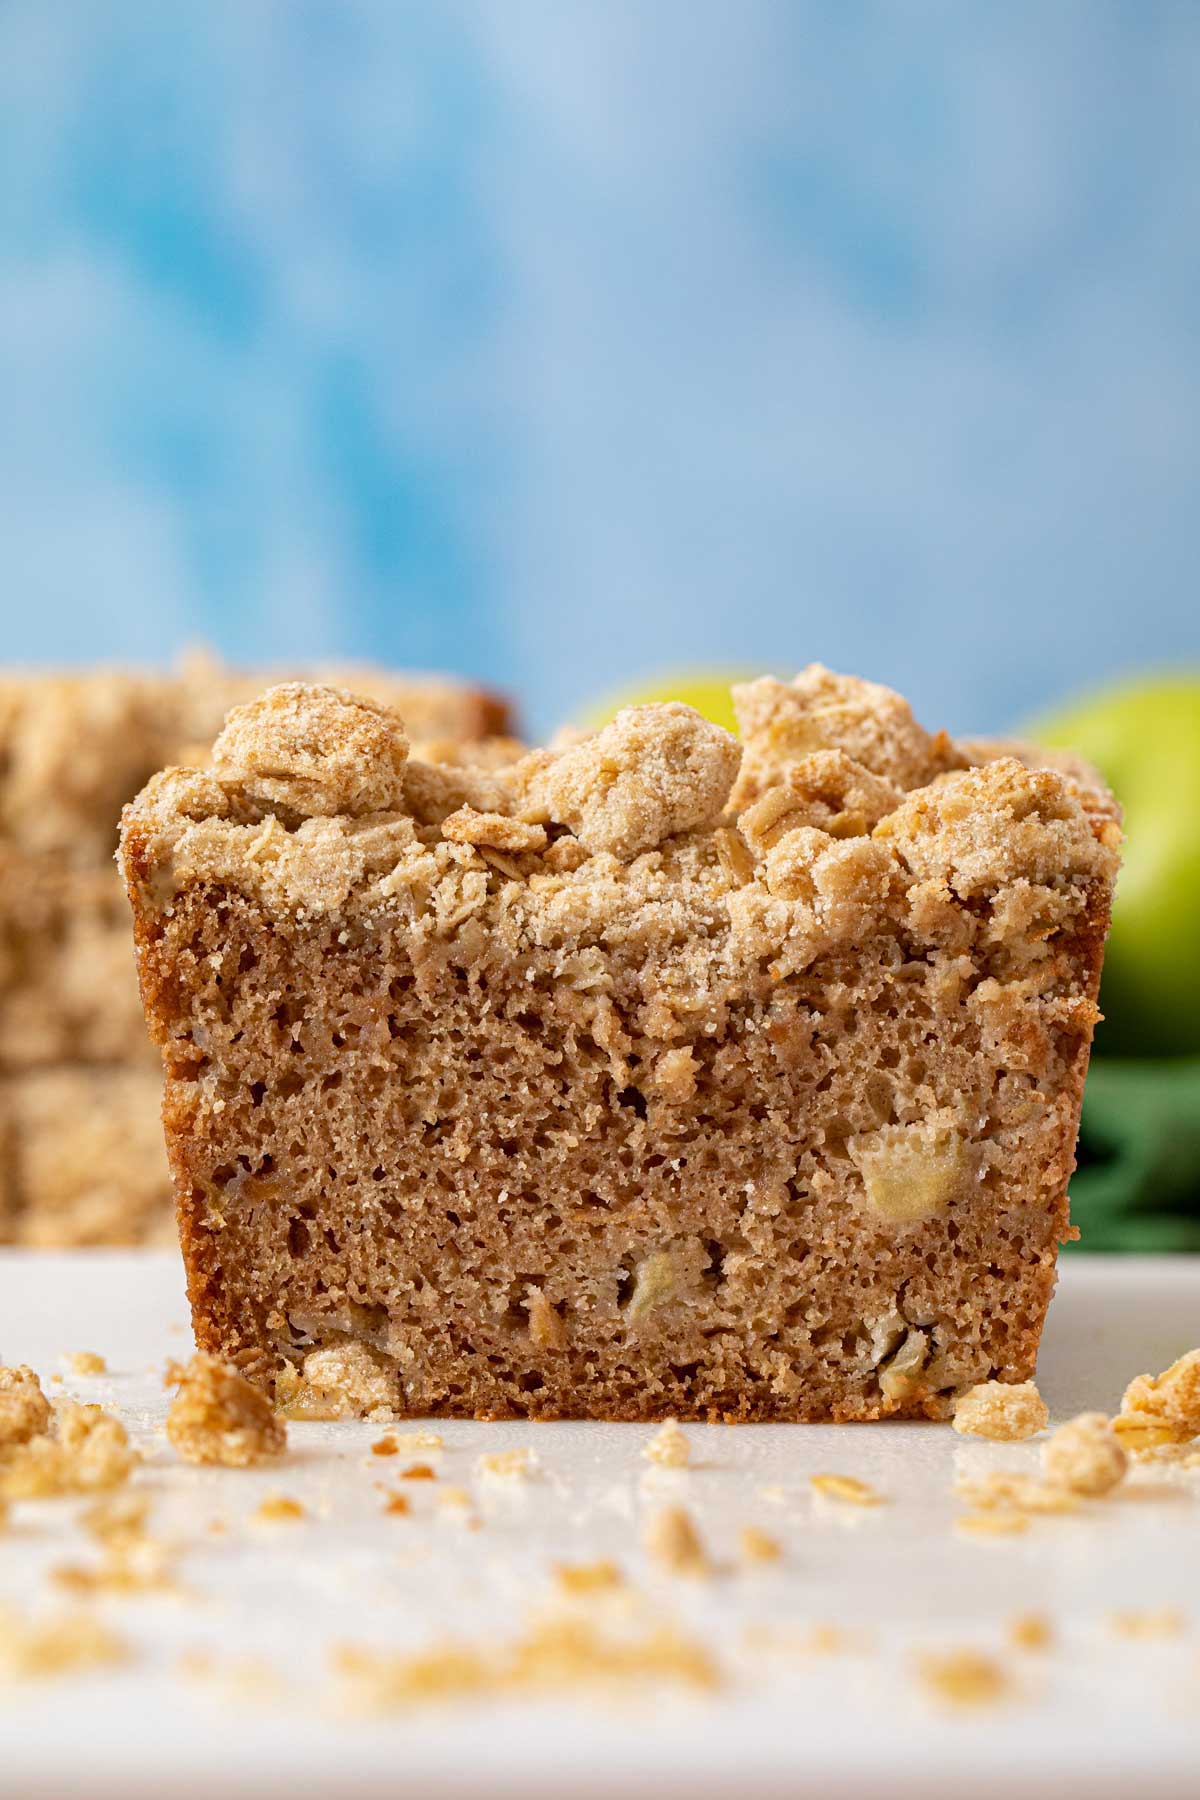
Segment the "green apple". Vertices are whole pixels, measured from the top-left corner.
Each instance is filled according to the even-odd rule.
[[[705,717],[734,734],[737,730],[730,689],[733,684],[754,678],[745,672],[702,669],[684,669],[655,676],[607,698],[588,708],[583,716],[583,723],[596,728],[608,722],[624,707],[658,702],[681,701],[691,706]]]
[[[1105,1018],[1096,1045],[1111,1055],[1168,1055],[1200,1052],[1200,670],[1178,676],[1135,681],[1085,699],[1028,727],[1033,741],[1076,750],[1102,771],[1124,808],[1126,838],[1100,999]]]

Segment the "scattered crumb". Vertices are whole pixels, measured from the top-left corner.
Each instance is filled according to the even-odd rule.
[[[827,1655],[842,1654],[856,1649],[862,1650],[868,1647],[868,1642],[864,1635],[852,1633],[839,1626],[829,1623],[818,1623],[809,1630],[802,1641],[804,1649],[810,1654]]]
[[[1200,1434],[1200,1347],[1177,1359],[1159,1376],[1139,1375],[1128,1385],[1123,1398],[1120,1417],[1139,1422],[1145,1430],[1154,1424],[1171,1436],[1160,1441],[1186,1442]]]
[[[946,1706],[967,1708],[994,1704],[1008,1697],[1011,1686],[1008,1676],[996,1660],[978,1651],[965,1648],[936,1653],[926,1653],[919,1659],[918,1670],[922,1685],[931,1698]]]
[[[1150,1640],[1179,1636],[1185,1629],[1184,1617],[1177,1611],[1169,1608],[1155,1609],[1134,1609],[1112,1612],[1107,1619],[1111,1630],[1118,1635],[1132,1640]]]
[[[538,1463],[537,1455],[531,1448],[522,1447],[484,1455],[478,1459],[477,1471],[480,1476],[516,1482],[531,1480]]]
[[[787,1498],[786,1491],[782,1484],[774,1483],[758,1487],[757,1496],[768,1504],[779,1505],[785,1504]]]
[[[998,1510],[964,1514],[955,1520],[955,1529],[958,1533],[969,1536],[1004,1537],[1022,1534],[1028,1529],[1029,1519],[1023,1512]]]
[[[0,1367],[0,1454],[14,1446],[27,1443],[31,1438],[49,1433],[52,1420],[51,1408],[42,1391],[37,1375],[26,1364],[13,1367]]]
[[[645,1442],[642,1448],[642,1455],[648,1460],[660,1466],[676,1468],[687,1466],[690,1459],[690,1443],[676,1419],[668,1418],[654,1435]]]
[[[125,1643],[89,1612],[63,1614],[51,1620],[28,1620],[6,1609],[0,1611],[0,1672],[22,1679],[47,1679],[123,1662],[129,1656]]]
[[[468,1491],[460,1486],[447,1486],[439,1490],[437,1498],[440,1509],[448,1517],[472,1530],[479,1529],[479,1520],[474,1508],[472,1497]]]
[[[741,1641],[745,1650],[823,1656],[868,1652],[874,1647],[868,1633],[849,1631],[842,1627],[828,1622],[819,1622],[802,1631],[759,1625],[747,1626],[742,1633]]]
[[[411,1503],[407,1495],[400,1493],[386,1493],[383,1509],[385,1514],[401,1516],[408,1516],[411,1511]]]
[[[437,1479],[436,1472],[429,1463],[414,1463],[400,1473],[400,1479],[412,1481],[423,1480],[433,1481]]]
[[[371,1454],[376,1457],[391,1457],[399,1454],[414,1456],[422,1451],[440,1453],[443,1447],[442,1436],[426,1430],[406,1433],[388,1432],[371,1445]]]
[[[177,1392],[167,1414],[167,1436],[179,1455],[188,1462],[247,1468],[263,1459],[282,1455],[286,1448],[286,1429],[265,1397],[231,1365],[201,1351],[180,1372]]]
[[[356,1713],[379,1714],[464,1697],[510,1693],[539,1694],[581,1690],[585,1693],[659,1682],[711,1690],[721,1685],[721,1673],[706,1648],[667,1626],[657,1627],[640,1637],[612,1637],[587,1620],[574,1616],[532,1624],[511,1645],[480,1647],[453,1643],[415,1654],[389,1654],[350,1646],[337,1651],[333,1659],[347,1705]]]
[[[778,1539],[753,1524],[741,1527],[738,1538],[739,1553],[744,1563],[751,1564],[775,1563],[782,1558],[783,1550]]]
[[[94,1352],[83,1351],[70,1354],[65,1359],[71,1372],[78,1376],[97,1376],[107,1373],[107,1363],[104,1357]]]
[[[690,1515],[682,1506],[666,1507],[652,1515],[647,1524],[643,1541],[647,1555],[670,1573],[690,1577],[705,1577],[712,1572],[708,1556]]]
[[[101,1562],[94,1564],[60,1564],[51,1568],[50,1577],[56,1585],[77,1596],[86,1597],[107,1594],[127,1596],[148,1592],[168,1590],[174,1586],[172,1555],[165,1545],[148,1536],[126,1546],[106,1547]]]
[[[50,1385],[56,1387],[60,1387],[64,1385],[64,1378],[61,1373],[56,1372],[51,1374],[50,1379]]]
[[[1120,1412],[1111,1422],[1114,1433],[1123,1450],[1135,1460],[1147,1460],[1167,1450],[1174,1450],[1189,1442],[1191,1438],[1173,1423],[1148,1413],[1138,1411]]]
[[[111,1489],[125,1481],[139,1460],[120,1421],[97,1405],[59,1404],[53,1419],[53,1435],[38,1434],[15,1446],[0,1463],[0,1494],[11,1500],[52,1497]]]
[[[993,1472],[980,1478],[962,1477],[954,1483],[954,1493],[970,1505],[984,1511],[1003,1509],[1032,1513],[1068,1513],[1077,1510],[1078,1500],[1075,1494],[1022,1472],[1009,1470]]]
[[[84,1508],[79,1516],[79,1524],[95,1541],[109,1548],[126,1549],[145,1538],[150,1502],[146,1494],[134,1490],[126,1489],[118,1493],[107,1495]]]
[[[1126,1473],[1128,1458],[1107,1417],[1100,1412],[1088,1412],[1079,1415],[1056,1430],[1040,1452],[1044,1474],[1051,1483],[1071,1493],[1091,1497],[1102,1496],[1119,1484]]]
[[[258,1705],[267,1700],[277,1699],[286,1691],[285,1684],[275,1669],[263,1659],[245,1655],[219,1661],[209,1649],[191,1649],[180,1654],[176,1666],[179,1673],[184,1679],[213,1684],[234,1703]]]
[[[1007,1631],[1008,1643],[1015,1648],[1031,1651],[1047,1649],[1054,1643],[1054,1633],[1050,1620],[1043,1614],[1032,1612],[1016,1615],[1009,1623]]]
[[[424,1429],[410,1432],[387,1435],[395,1437],[397,1451],[401,1454],[414,1456],[422,1452],[439,1452],[444,1448],[442,1434]]]
[[[853,1476],[826,1473],[810,1476],[810,1485],[817,1494],[837,1501],[864,1507],[882,1504],[882,1497],[868,1484]]]
[[[81,1595],[112,1593],[125,1595],[172,1588],[174,1556],[167,1546],[146,1532],[150,1503],[146,1494],[127,1489],[105,1496],[81,1510],[78,1521],[82,1528],[103,1550],[101,1562],[92,1565],[64,1564],[51,1569],[51,1578],[60,1586]]]
[[[580,1595],[603,1591],[610,1591],[624,1586],[624,1576],[619,1566],[609,1560],[599,1560],[593,1563],[573,1564],[556,1564],[554,1568],[555,1581],[564,1592],[573,1595]]]
[[[1017,1384],[990,1381],[975,1386],[960,1396],[955,1407],[953,1421],[954,1431],[997,1441],[1017,1441],[1030,1438],[1048,1424],[1048,1411],[1034,1381]]]
[[[276,1493],[271,1493],[264,1498],[254,1514],[255,1519],[263,1523],[295,1522],[305,1518],[306,1510],[302,1503],[291,1497]]]

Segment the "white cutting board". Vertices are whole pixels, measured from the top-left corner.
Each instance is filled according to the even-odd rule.
[[[695,1463],[687,1472],[656,1470],[640,1456],[646,1427],[445,1423],[439,1482],[405,1483],[413,1515],[387,1516],[375,1483],[396,1476],[400,1460],[370,1457],[375,1425],[293,1425],[287,1462],[251,1472],[184,1469],[162,1439],[164,1360],[190,1348],[178,1262],[169,1253],[0,1252],[0,1358],[53,1373],[65,1351],[100,1351],[110,1366],[104,1378],[66,1377],[62,1392],[116,1407],[151,1460],[140,1478],[155,1496],[152,1530],[190,1543],[179,1569],[188,1594],[92,1602],[136,1651],[127,1667],[49,1683],[0,1686],[0,1793],[381,1795],[806,1794],[845,1796],[1194,1794],[1200,1790],[1200,1473],[1147,1468],[1083,1515],[1037,1520],[1024,1538],[967,1540],[953,1533],[955,1472],[1036,1466],[1036,1448],[968,1442],[941,1425],[688,1427]],[[551,1565],[613,1557],[653,1606],[710,1646],[727,1678],[715,1695],[653,1689],[638,1701],[461,1703],[363,1723],[329,1711],[328,1650],[342,1640],[411,1650],[451,1635],[474,1641],[513,1636],[551,1589]],[[1126,1380],[1200,1343],[1200,1259],[1073,1259],[1065,1263],[1043,1346],[1040,1385],[1057,1420],[1086,1407],[1115,1408]],[[46,1568],[95,1554],[74,1523],[78,1502],[22,1504],[0,1540],[0,1602],[50,1605]],[[1000,1653],[1020,1683],[1011,1702],[964,1716],[932,1707],[914,1676],[918,1652],[962,1644]],[[707,1583],[675,1580],[647,1565],[639,1544],[646,1515],[675,1500],[688,1506],[722,1570]],[[886,1505],[861,1511],[814,1498],[807,1478],[824,1470],[859,1475],[886,1496]],[[1178,1609],[1191,1627],[1178,1637],[1134,1643],[1113,1633],[1114,1610]],[[479,1454],[527,1444],[538,1453],[539,1478],[509,1486],[477,1479]],[[1058,1642],[1039,1656],[1005,1649],[1005,1622],[1028,1608],[1050,1615]],[[750,1572],[736,1566],[737,1530],[752,1521],[783,1540],[786,1560]],[[179,1673],[180,1655],[200,1649],[275,1671],[202,1682]],[[818,1657],[797,1647],[812,1624],[833,1624],[865,1639],[853,1652]],[[305,1523],[267,1527],[250,1519],[266,1492],[284,1492],[306,1505]],[[436,1504],[439,1485],[472,1488],[482,1526],[467,1531]]]

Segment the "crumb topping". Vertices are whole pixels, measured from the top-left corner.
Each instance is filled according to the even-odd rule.
[[[587,849],[628,859],[674,835],[714,823],[728,801],[742,753],[735,739],[684,704],[668,703],[626,709],[596,735],[531,771],[523,809],[529,818],[566,826]]]
[[[1014,1384],[990,1381],[977,1385],[958,1397],[953,1418],[954,1429],[961,1434],[978,1436],[996,1441],[1020,1441],[1033,1436],[1048,1424],[1048,1411],[1034,1381]]]
[[[286,1448],[286,1429],[267,1401],[233,1366],[201,1351],[180,1371],[177,1391],[167,1413],[167,1437],[177,1452],[187,1462],[246,1468],[268,1458],[281,1456]]]
[[[788,684],[769,676],[733,687],[733,702],[745,755],[734,803],[741,806],[773,781],[776,771],[819,751],[840,750],[871,773],[905,789],[921,786],[951,764],[948,740],[932,737],[915,722],[909,704],[893,691],[878,684],[832,673],[820,664],[810,664]]]
[[[272,687],[255,700],[233,709],[214,743],[210,762],[216,776],[233,773],[264,799],[307,815],[359,814],[402,810],[408,742],[401,720],[388,707],[342,689],[291,682]]]
[[[628,967],[644,988],[643,1030],[664,1047],[652,1081],[673,1104],[686,1100],[696,1080],[693,1054],[679,1039],[681,1014],[719,1014],[763,969],[775,981],[804,971],[818,958],[883,937],[947,956],[974,949],[989,965],[966,1002],[986,1035],[1016,1057],[1047,981],[1053,934],[1068,930],[1117,866],[1113,822],[1086,808],[1074,779],[1009,757],[977,766],[914,723],[905,701],[873,685],[810,668],[791,685],[768,681],[740,691],[746,752],[739,781],[737,742],[683,705],[630,708],[592,738],[482,770],[409,761],[401,727],[385,710],[330,688],[280,687],[231,715],[210,770],[171,770],[153,780],[126,814],[123,857],[129,882],[158,896],[209,881],[242,890],[281,915],[403,916],[416,944],[495,936],[510,958],[554,952],[563,989],[580,995],[604,1035],[611,983]],[[917,1122],[919,1135],[856,1144],[885,1218],[902,1188],[936,1210],[975,1177],[957,1119]],[[547,1349],[566,1345],[565,1323],[543,1295],[530,1293],[530,1331]],[[889,1189],[888,1170],[900,1162],[917,1166]],[[1078,1003],[1068,1023],[1090,1030]]]

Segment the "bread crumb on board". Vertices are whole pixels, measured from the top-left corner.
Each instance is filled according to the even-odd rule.
[[[344,1646],[333,1654],[333,1665],[347,1709],[356,1714],[381,1715],[464,1698],[509,1694],[535,1696],[559,1692],[596,1693],[661,1684],[711,1690],[721,1686],[721,1671],[707,1648],[668,1625],[655,1626],[638,1636],[612,1635],[585,1618],[576,1615],[533,1622],[512,1643],[480,1646],[452,1641],[415,1654],[381,1652],[356,1646]]]
[[[882,1496],[869,1484],[856,1477],[837,1473],[823,1473],[810,1476],[810,1485],[814,1492],[823,1498],[861,1507],[872,1507],[882,1504]]]
[[[967,1709],[998,1704],[1010,1696],[1012,1684],[1002,1665],[994,1658],[974,1649],[961,1648],[922,1655],[918,1661],[919,1680],[928,1697],[942,1705],[957,1709]]]
[[[1049,1483],[1074,1494],[1092,1499],[1107,1494],[1123,1480],[1128,1466],[1128,1458],[1108,1418],[1101,1412],[1085,1412],[1059,1427],[1041,1449],[1042,1468]]]
[[[1145,1641],[1176,1637],[1186,1630],[1186,1623],[1182,1614],[1169,1606],[1155,1609],[1130,1609],[1114,1611],[1108,1615],[1108,1626],[1114,1634],[1128,1639]]]
[[[562,1592],[574,1596],[588,1595],[600,1592],[610,1592],[624,1587],[625,1579],[620,1567],[611,1560],[602,1559],[590,1563],[556,1564],[553,1571],[555,1580]]]
[[[753,1524],[746,1524],[740,1530],[738,1536],[738,1549],[741,1560],[748,1565],[758,1565],[778,1562],[783,1557],[783,1547],[777,1538]]]
[[[690,1460],[690,1447],[689,1440],[676,1419],[668,1418],[662,1425],[659,1430],[645,1442],[642,1448],[643,1457],[661,1467],[678,1468],[687,1466]]]
[[[1048,1410],[1034,1382],[1008,1383],[989,1381],[975,1386],[959,1396],[954,1410],[953,1428],[961,1434],[978,1436],[995,1441],[1020,1441],[1033,1436],[1048,1424]]]
[[[121,1421],[100,1407],[63,1401],[51,1410],[30,1370],[0,1371],[0,1375],[19,1376],[16,1381],[0,1385],[0,1498],[10,1500],[47,1498],[108,1490],[125,1482],[140,1459]]]
[[[48,1434],[53,1416],[51,1407],[43,1392],[37,1374],[25,1364],[11,1367],[0,1366],[0,1456],[14,1446],[26,1443],[33,1437]]]
[[[539,1460],[535,1451],[525,1445],[509,1450],[482,1455],[476,1464],[478,1476],[486,1479],[517,1483],[532,1480],[537,1471]]]
[[[1022,1471],[997,1470],[980,1477],[968,1476],[959,1477],[954,1484],[955,1495],[974,1508],[985,1512],[994,1510],[1034,1514],[1059,1514],[1077,1511],[1079,1503],[1077,1495]]]
[[[284,1454],[287,1444],[286,1427],[265,1397],[230,1364],[200,1351],[178,1373],[177,1393],[168,1410],[166,1427],[168,1439],[179,1455],[188,1462],[244,1468]]]
[[[645,1529],[643,1542],[647,1555],[667,1572],[689,1578],[705,1577],[712,1572],[710,1560],[690,1514],[681,1505],[660,1509],[649,1518]]]
[[[49,1679],[122,1663],[129,1658],[127,1643],[90,1611],[71,1612],[46,1619],[25,1617],[10,1608],[0,1608],[0,1673],[19,1679]]]
[[[295,1498],[279,1493],[269,1493],[262,1501],[255,1511],[254,1518],[261,1523],[289,1523],[301,1521],[307,1516],[305,1506]]]
[[[1007,1639],[1011,1647],[1027,1651],[1039,1651],[1050,1648],[1054,1641],[1054,1630],[1050,1620],[1044,1613],[1026,1612],[1015,1616],[1010,1620],[1007,1629]]]
[[[963,1514],[954,1521],[954,1528],[958,1534],[970,1537],[1005,1538],[1023,1534],[1027,1531],[1029,1523],[1027,1515],[1018,1511],[997,1510]]]
[[[1119,1414],[1112,1422],[1115,1433],[1126,1452],[1139,1458],[1167,1448],[1185,1445],[1200,1434],[1200,1347],[1180,1357],[1158,1376],[1145,1374],[1135,1377],[1126,1388]]]

